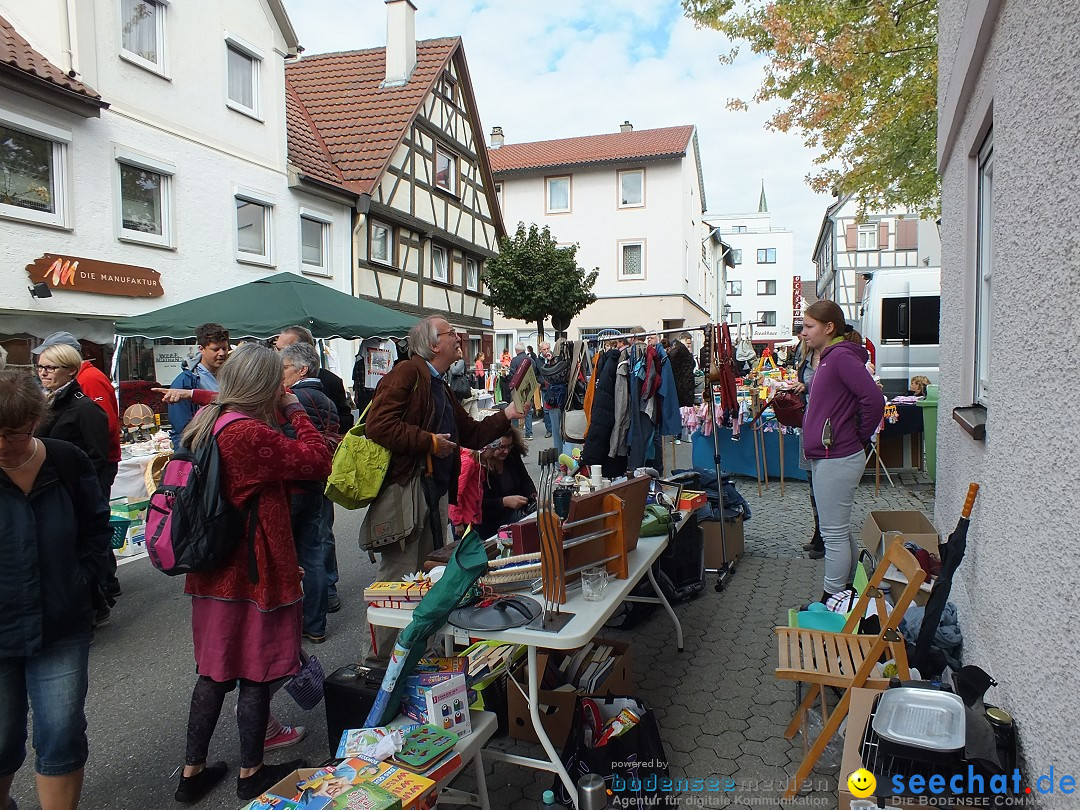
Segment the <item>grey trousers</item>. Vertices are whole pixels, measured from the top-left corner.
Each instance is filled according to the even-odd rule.
[[[400,545],[389,546],[375,552],[379,556],[376,572],[375,581],[397,581],[406,575],[422,570],[423,563],[434,549],[430,521],[424,519],[419,535],[406,542],[403,550]],[[365,664],[370,667],[385,668],[399,631],[394,628],[369,626],[369,633],[365,643]],[[439,504],[442,526],[446,526],[448,522],[448,499],[444,494]]]
[[[841,591],[852,581],[858,557],[857,541],[851,530],[851,514],[855,490],[861,479],[866,461],[865,452],[859,451],[847,457],[820,459],[810,459],[812,476],[812,487],[820,523],[820,529],[825,547],[825,564],[824,591],[831,594]]]

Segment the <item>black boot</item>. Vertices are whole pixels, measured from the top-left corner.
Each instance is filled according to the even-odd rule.
[[[223,760],[212,765],[207,766],[201,771],[191,777],[182,777],[174,795],[176,801],[187,804],[193,804],[198,802],[208,794],[227,774],[227,764]]]

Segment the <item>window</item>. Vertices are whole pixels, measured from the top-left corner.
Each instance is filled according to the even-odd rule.
[[[124,149],[116,149],[118,192],[115,197],[119,202],[117,237],[123,240],[172,247],[171,179],[176,169],[172,166]]]
[[[994,255],[993,222],[993,134],[991,129],[978,153],[978,170],[976,231],[975,317],[974,390],[974,401],[986,407],[991,399],[990,361],[991,355],[993,309],[992,282]]]
[[[640,207],[644,205],[644,169],[639,169],[618,172],[619,184],[619,207]]]
[[[776,295],[776,280],[759,280],[757,283],[757,295]]]
[[[163,75],[165,71],[165,36],[164,25],[165,9],[164,5],[154,0],[121,0],[121,57],[128,61]]]
[[[473,291],[479,291],[479,264],[476,259],[466,258],[466,289]]]
[[[857,234],[857,250],[878,250],[878,226],[874,223],[858,225]]]
[[[742,264],[743,258],[743,253],[742,249],[732,249],[731,252],[732,258],[734,265],[738,265]]]
[[[329,217],[301,208],[300,225],[301,272],[327,276],[331,274],[331,221]]]
[[[568,175],[563,177],[550,177],[546,179],[546,213],[562,213],[571,211],[571,179]]]
[[[71,138],[70,133],[13,113],[0,112],[0,215],[45,224],[67,226],[67,201],[66,164],[67,146]]]
[[[645,280],[644,251],[644,242],[625,242],[619,244],[619,279]]]
[[[744,225],[737,225],[732,227],[732,233],[743,233],[747,232],[747,227]]]
[[[230,37],[227,41],[227,106],[242,113],[258,118],[259,114],[259,67],[262,57],[258,51],[237,39]]]
[[[939,341],[940,296],[883,296],[881,302],[881,339],[883,344],[920,345],[937,345]]]
[[[503,187],[502,183],[496,183],[494,189],[495,187],[495,195],[498,206],[501,211],[503,204]]]
[[[370,229],[369,260],[393,266],[395,265],[393,231],[391,227],[375,220],[370,220]]]
[[[757,249],[757,263],[762,264],[767,264],[776,263],[776,248],[767,248],[765,249]]]
[[[758,311],[756,320],[762,325],[775,327],[777,322],[776,319],[776,311]]]
[[[741,311],[732,311],[728,313],[727,319],[729,323],[733,324],[737,324],[742,323],[742,315]]]
[[[457,184],[457,156],[440,146],[436,146],[435,153],[436,168],[435,181],[436,186],[452,194],[456,194]]]
[[[727,281],[726,285],[727,287],[727,296],[742,296],[742,281]]]
[[[235,197],[237,224],[237,259],[243,262],[270,265],[272,261],[271,205],[264,201],[241,195]]]
[[[437,282],[449,284],[450,283],[448,251],[444,247],[433,245],[431,249],[432,262],[431,275],[432,279]]]
[[[436,93],[457,105],[457,82],[452,76],[444,72],[440,77],[436,85]]]

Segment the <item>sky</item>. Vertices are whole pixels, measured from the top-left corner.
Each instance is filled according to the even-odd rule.
[[[615,132],[626,119],[638,130],[689,124],[697,125],[709,215],[756,211],[763,180],[773,227],[793,231],[796,272],[809,279],[815,274],[810,254],[830,197],[814,193],[805,182],[814,158],[797,133],[777,133],[764,128],[773,108],[751,103],[749,112],[729,111],[726,104],[733,97],[750,101],[761,79],[764,61],[744,48],[733,64],[721,64],[717,57],[730,51],[731,43],[718,31],[694,28],[676,0],[414,0],[418,40],[461,35],[485,139],[493,126],[502,126],[507,144]],[[306,55],[385,46],[385,0],[283,0]]]

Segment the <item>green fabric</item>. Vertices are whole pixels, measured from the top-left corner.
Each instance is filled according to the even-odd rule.
[[[391,458],[390,451],[367,438],[364,418],[370,406],[370,402],[356,425],[346,433],[334,454],[331,473],[327,480],[325,495],[334,502],[348,509],[353,510],[368,506],[380,492]]]
[[[151,338],[194,338],[196,325],[209,322],[221,323],[236,337],[270,338],[288,325],[301,325],[309,329],[316,338],[356,338],[402,336],[420,320],[416,317],[346,294],[295,273],[284,272],[137,316],[118,319],[114,326],[119,336],[141,336]]]

